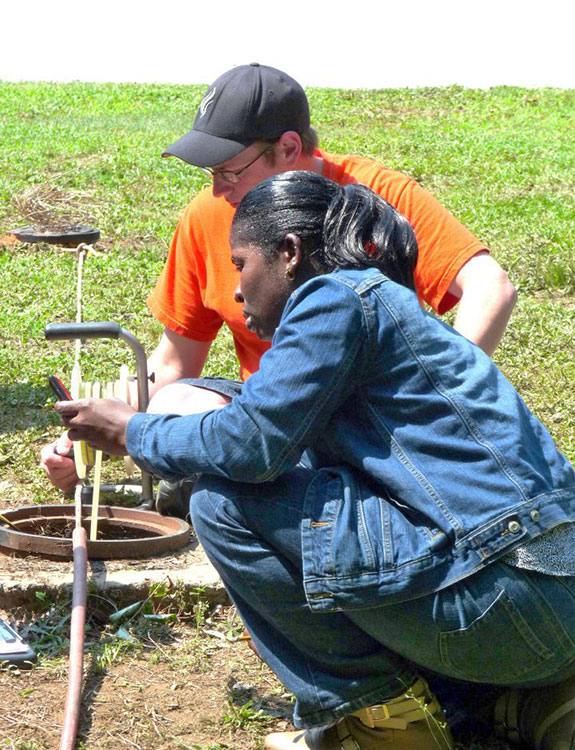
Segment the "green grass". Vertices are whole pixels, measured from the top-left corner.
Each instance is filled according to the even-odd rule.
[[[502,87],[487,91],[450,87],[425,89],[366,91],[311,89],[309,95],[313,120],[326,150],[366,154],[414,176],[489,245],[520,291],[520,302],[495,358],[571,459],[575,461],[575,345],[574,341],[575,291],[575,91],[552,89],[532,90]],[[145,299],[161,269],[177,219],[190,197],[206,182],[204,174],[176,159],[161,159],[162,150],[191,127],[204,87],[196,86],[0,83],[0,234],[29,222],[34,199],[50,190],[61,199],[53,204],[53,218],[98,225],[106,255],[87,259],[84,283],[84,320],[113,319],[135,333],[150,352],[162,329],[147,310]],[[42,333],[46,322],[75,319],[75,263],[72,256],[48,245],[0,246],[0,506],[55,500],[55,495],[36,463],[39,445],[59,432],[45,378],[51,371],[68,378],[73,359],[72,343],[46,343]],[[131,362],[131,353],[119,342],[92,342],[82,362],[85,380],[116,379],[120,362]],[[236,376],[237,370],[228,333],[221,334],[207,367],[212,374]]]

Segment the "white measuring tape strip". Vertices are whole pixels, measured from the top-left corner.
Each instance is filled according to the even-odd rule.
[[[76,472],[80,480],[75,496],[76,510],[76,524],[81,523],[81,485],[88,476],[92,467],[94,467],[92,507],[90,533],[90,540],[97,540],[98,517],[101,481],[101,473],[103,456],[102,451],[95,450],[84,441],[80,441],[75,444],[74,457]],[[114,397],[130,404],[130,377],[128,365],[121,365],[119,380],[103,385],[97,382],[93,383],[82,381],[80,362],[83,342],[79,339],[75,340],[75,356],[71,379],[71,395],[74,400],[81,398],[110,398]],[[81,243],[76,249],[78,260],[77,282],[76,289],[76,323],[82,323],[82,288],[84,260],[92,250],[92,246]],[[126,457],[124,462],[127,476],[132,476],[135,470],[135,465],[131,457]]]

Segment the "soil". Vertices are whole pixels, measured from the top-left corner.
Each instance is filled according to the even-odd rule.
[[[256,750],[262,747],[262,738],[266,733],[290,728],[291,703],[283,688],[273,675],[242,642],[230,643],[222,632],[205,627],[199,631],[192,625],[179,624],[166,633],[142,637],[143,647],[132,653],[125,653],[108,665],[102,656],[99,662],[92,652],[85,658],[82,706],[77,748],[83,750],[97,750],[127,748],[139,750],[228,750]],[[0,748],[46,750],[59,747],[67,683],[66,653],[59,658],[41,662],[29,671],[0,671]]]
[[[89,597],[81,719],[76,750],[132,749],[145,750],[261,750],[264,736],[270,731],[291,729],[291,698],[268,668],[259,661],[243,641],[231,642],[228,634],[240,635],[242,625],[230,605],[213,605],[215,612],[202,613],[197,622],[185,617],[169,623],[151,623],[141,618],[124,625],[137,642],[133,645],[109,634],[125,623],[110,625],[109,615],[115,606],[104,597],[94,594]],[[9,611],[0,609],[0,618],[16,626],[41,656],[32,670],[0,670],[0,750],[51,750],[59,746],[67,686],[70,593],[49,604],[49,611],[33,612],[33,606],[15,606]],[[194,536],[183,549],[151,558],[90,561],[90,576],[99,572],[164,570],[168,581],[170,573],[206,562]],[[0,554],[0,572],[14,579],[55,579],[71,570],[72,562],[31,555]],[[45,622],[40,634],[33,630],[37,622]]]
[[[24,533],[66,539],[72,539],[75,523],[73,519],[55,519],[51,520],[41,519],[35,519],[25,523],[19,523],[17,529]],[[151,538],[160,536],[156,532],[140,529],[135,529],[120,523],[110,523],[105,520],[98,523],[97,540],[119,540]],[[89,530],[89,524],[85,523],[86,529]]]
[[[102,572],[112,573],[117,571],[134,570],[146,571],[152,568],[163,568],[168,576],[171,571],[184,570],[191,566],[205,562],[205,557],[196,539],[192,538],[188,544],[180,550],[141,558],[100,561],[101,560],[89,560],[89,568],[91,574]],[[69,560],[55,559],[50,559],[37,555],[18,555],[14,553],[0,550],[0,582],[3,573],[14,577],[18,576],[33,579],[48,576],[59,576],[72,570],[72,564]]]

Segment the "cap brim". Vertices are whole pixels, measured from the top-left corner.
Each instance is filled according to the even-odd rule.
[[[168,156],[173,155],[194,166],[203,167],[218,165],[232,158],[249,146],[251,143],[241,143],[207,134],[197,130],[191,130],[183,136],[164,151],[161,156]]]

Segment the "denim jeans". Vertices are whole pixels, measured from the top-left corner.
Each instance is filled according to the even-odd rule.
[[[202,476],[191,499],[192,522],[201,543],[218,572],[263,658],[297,699],[293,718],[297,727],[312,727],[332,722],[340,716],[399,694],[424,669],[466,682],[525,687],[545,686],[575,674],[575,577],[561,578],[532,573],[496,562],[459,582],[429,595],[395,604],[333,612],[311,612],[302,583],[302,509],[306,490],[315,472],[300,465],[271,483],[249,485],[211,476]]]

